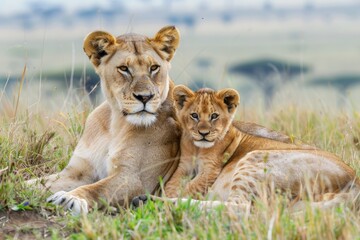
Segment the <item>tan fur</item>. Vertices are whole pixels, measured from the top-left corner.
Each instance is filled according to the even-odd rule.
[[[184,86],[176,86],[173,93],[179,121],[182,128],[180,163],[176,171],[165,187],[165,192],[167,197],[189,196],[198,198],[207,193],[213,198],[232,206],[236,205],[248,208],[254,197],[271,194],[280,191],[287,194],[293,202],[294,209],[304,207],[302,201],[303,197],[309,198],[315,202],[313,206],[329,206],[354,200],[359,194],[359,180],[352,169],[333,154],[301,143],[293,143],[283,135],[279,135],[270,130],[263,131],[262,126],[232,122],[240,99],[239,95],[234,89],[226,89],[216,92],[209,89],[204,89],[194,92]],[[203,205],[217,205],[220,203],[204,201]]]
[[[159,188],[159,179],[163,178],[165,182],[174,171],[178,163],[180,131],[174,117],[173,100],[170,94],[173,88],[173,84],[169,77],[170,62],[179,43],[179,32],[174,26],[162,28],[153,38],[135,34],[128,34],[115,37],[108,33],[100,31],[91,33],[84,39],[84,50],[101,79],[102,89],[106,97],[106,101],[94,110],[88,117],[83,134],[66,168],[58,174],[52,175],[46,178],[46,187],[56,193],[48,200],[72,210],[76,213],[85,212],[95,204],[101,205],[102,200],[112,205],[125,205],[136,195],[146,193],[155,193]]]

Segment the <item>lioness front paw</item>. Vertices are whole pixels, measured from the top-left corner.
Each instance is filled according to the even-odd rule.
[[[56,205],[60,205],[64,207],[64,209],[69,210],[71,211],[72,215],[87,214],[88,212],[88,204],[86,200],[75,196],[70,193],[72,192],[59,191],[48,198],[47,201]]]

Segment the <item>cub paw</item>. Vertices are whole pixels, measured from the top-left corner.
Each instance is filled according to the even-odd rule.
[[[88,204],[86,200],[75,196],[70,193],[72,192],[59,191],[48,198],[47,201],[48,202],[53,204],[62,206],[65,209],[71,211],[72,215],[77,216],[75,215],[86,214],[88,213]]]
[[[131,206],[134,208],[137,208],[145,204],[147,204],[145,203],[149,200],[148,199],[146,195],[139,195],[141,196],[134,197],[131,202]]]

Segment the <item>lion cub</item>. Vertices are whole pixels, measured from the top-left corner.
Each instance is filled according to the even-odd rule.
[[[207,88],[194,92],[184,86],[180,85],[175,87],[173,93],[177,111],[177,116],[182,128],[182,135],[180,144],[181,152],[181,158],[177,169],[165,187],[165,192],[167,197],[178,197],[182,188],[184,191],[182,195],[194,197],[198,197],[207,193],[207,189],[213,184],[227,161],[229,156],[223,153],[227,151],[232,151],[236,144],[229,146],[222,141],[231,125],[234,117],[236,108],[239,103],[239,95],[235,90],[229,89],[225,89],[216,93],[212,90]],[[184,177],[195,177],[183,187],[180,185]],[[186,99],[184,93],[188,96]]]
[[[349,201],[359,194],[359,189],[360,182],[353,170],[333,154],[301,143],[293,143],[265,136],[247,133],[241,130],[233,121],[240,97],[236,90],[228,89],[217,91],[205,88],[194,92],[185,86],[180,85],[174,88],[173,93],[178,120],[182,128],[181,147],[181,155],[178,168],[165,186],[165,193],[167,197],[189,196],[195,198],[208,193],[219,200],[236,204],[251,202],[254,196],[259,196],[264,189],[286,192],[295,205],[302,200],[305,195],[320,205],[322,201],[329,202],[325,206]],[[183,187],[181,186],[184,177],[193,178]]]

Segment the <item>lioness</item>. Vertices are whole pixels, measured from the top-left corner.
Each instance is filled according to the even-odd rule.
[[[178,168],[165,186],[166,197],[176,198],[180,195],[196,197],[208,193],[220,201],[210,202],[203,201],[201,204],[215,205],[224,200],[227,205],[249,206],[254,198],[264,189],[270,194],[275,190],[287,193],[292,200],[293,208],[303,208],[303,196],[308,197],[313,200],[313,206],[332,206],[336,204],[353,200],[360,194],[360,181],[353,170],[333,154],[307,145],[291,143],[249,134],[239,130],[233,122],[234,115],[239,104],[240,97],[236,90],[230,89],[224,89],[216,92],[210,89],[202,89],[194,92],[185,86],[175,86],[173,94],[178,117],[182,130],[181,145],[181,156]],[[181,194],[181,183],[184,176],[194,177],[186,184]]]
[[[179,32],[174,26],[163,27],[153,38],[135,34],[127,34],[116,37],[106,32],[100,31],[92,32],[85,38],[83,48],[101,79],[102,90],[106,97],[106,101],[96,108],[88,117],[83,134],[66,168],[60,173],[45,177],[45,187],[56,193],[48,198],[49,202],[63,206],[77,214],[81,212],[86,213],[94,203],[100,204],[102,199],[108,203],[124,205],[135,196],[146,192],[153,193],[159,188],[159,181],[160,177],[166,181],[175,170],[178,163],[180,133],[174,117],[173,101],[170,94],[174,85],[169,77],[170,61],[173,57],[179,43]]]

